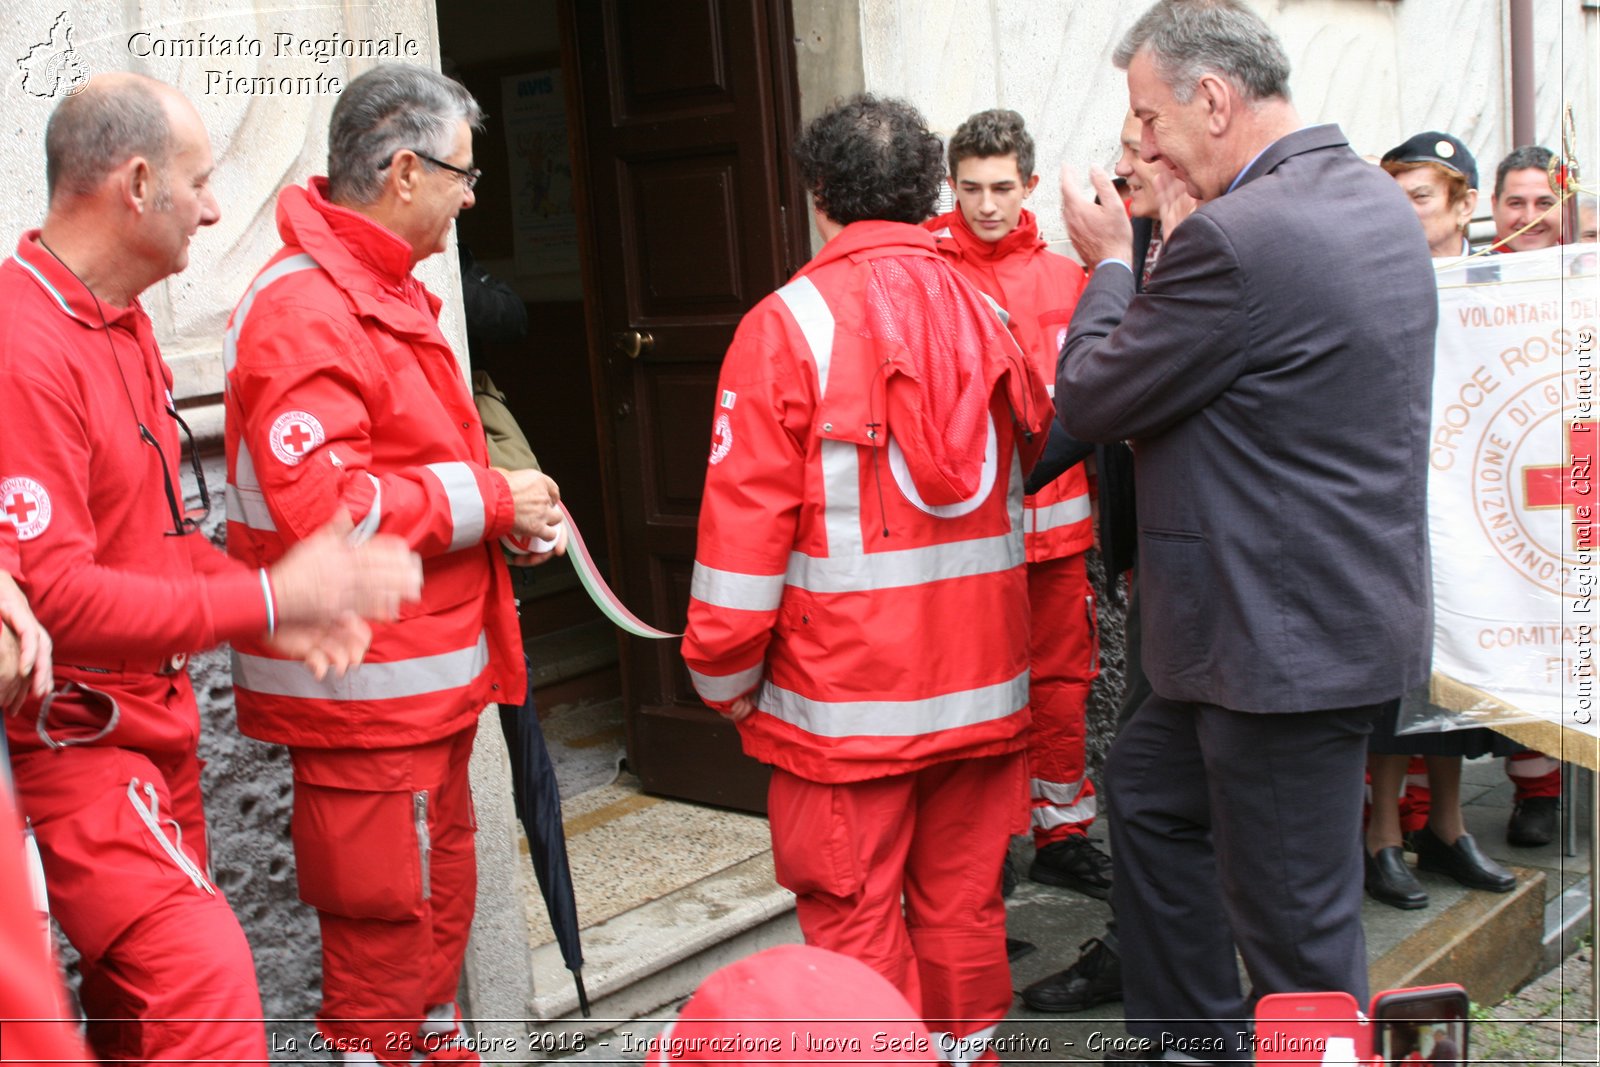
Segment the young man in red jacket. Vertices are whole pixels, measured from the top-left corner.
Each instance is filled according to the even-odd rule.
[[[1095,898],[1108,899],[1111,885],[1110,859],[1086,837],[1096,813],[1095,791],[1085,763],[1085,709],[1090,688],[1099,668],[1095,602],[1084,559],[1094,539],[1087,480],[1081,463],[1024,500],[1024,524],[1031,621],[1030,654],[1030,705],[1034,722],[1029,744],[1032,826],[1036,855],[1028,873],[1034,881],[1075,889]],[[960,126],[948,144],[950,180],[959,208],[926,222],[947,262],[1007,311],[1012,332],[1038,372],[1053,382],[1060,345],[1086,277],[1077,263],[1047,250],[1033,214],[1022,206],[1040,180],[1034,172],[1034,145],[1020,114],[1000,108],[975,114]]]

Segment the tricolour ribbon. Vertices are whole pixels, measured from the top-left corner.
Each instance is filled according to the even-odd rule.
[[[682,633],[670,633],[651,626],[640,619],[626,606],[601,575],[571,515],[563,505],[557,505],[565,519],[568,541],[568,555],[586,593],[605,616],[619,628],[635,636],[652,639],[665,639],[681,637]]]

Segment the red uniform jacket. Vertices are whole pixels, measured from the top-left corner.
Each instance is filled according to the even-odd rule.
[[[0,271],[0,393],[5,398],[8,432],[0,435],[0,512],[17,531],[24,588],[33,610],[53,638],[57,692],[44,707],[35,699],[5,724],[13,755],[44,747],[89,743],[163,752],[194,752],[199,718],[181,656],[267,629],[267,607],[258,572],[227,559],[198,532],[176,537],[163,483],[162,455],[173,486],[180,495],[181,444],[169,409],[171,373],[159,355],[149,318],[137,301],[122,309],[101,303],[39,243],[36,231],[25,234]],[[140,424],[150,431],[161,451],[141,441]]]
[[[278,224],[285,246],[264,268],[234,311],[225,343],[228,546],[230,554],[257,564],[271,561],[344,509],[357,524],[357,535],[379,531],[403,537],[424,559],[424,594],[396,623],[377,626],[365,664],[344,679],[316,683],[302,667],[253,642],[236,643],[234,674],[240,727],[249,736],[301,747],[391,747],[432,741],[470,726],[488,701],[520,703],[526,679],[510,580],[496,542],[512,528],[514,509],[506,479],[490,470],[482,427],[463,375],[437,325],[438,300],[411,275],[411,246],[378,223],[327,201],[325,178],[287,189],[278,198]]]
[[[1009,315],[1009,326],[1053,393],[1059,351],[1078,298],[1086,282],[1084,271],[1073,261],[1050,252],[1040,238],[1034,214],[1023,209],[1017,227],[998,242],[985,242],[973,233],[959,209],[923,223],[935,234],[938,250],[957,271],[1000,304]],[[1082,465],[1077,465],[1025,501],[1026,551],[1030,563],[1084,553],[1094,542],[1087,481]]]
[[[791,282],[747,313],[722,364],[683,652],[701,697],[719,709],[752,692],[758,709],[739,724],[746,752],[813,781],[842,782],[913,771],[940,761],[1017,751],[1028,720],[1028,606],[1021,523],[1021,473],[1042,447],[1052,410],[1043,385],[987,300],[940,261],[928,232],[902,223],[862,222],[847,226]]]

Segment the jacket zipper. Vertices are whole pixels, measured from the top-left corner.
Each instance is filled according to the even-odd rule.
[[[413,793],[413,813],[420,859],[421,883],[421,899],[428,900],[431,896],[431,839],[428,824],[428,790]]]

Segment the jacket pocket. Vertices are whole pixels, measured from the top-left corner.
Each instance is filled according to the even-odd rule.
[[[1136,573],[1140,596],[1144,663],[1152,680],[1178,681],[1195,679],[1206,670],[1206,659],[1215,622],[1215,606],[1204,603],[1212,586],[1210,546],[1200,533],[1142,528]]]

